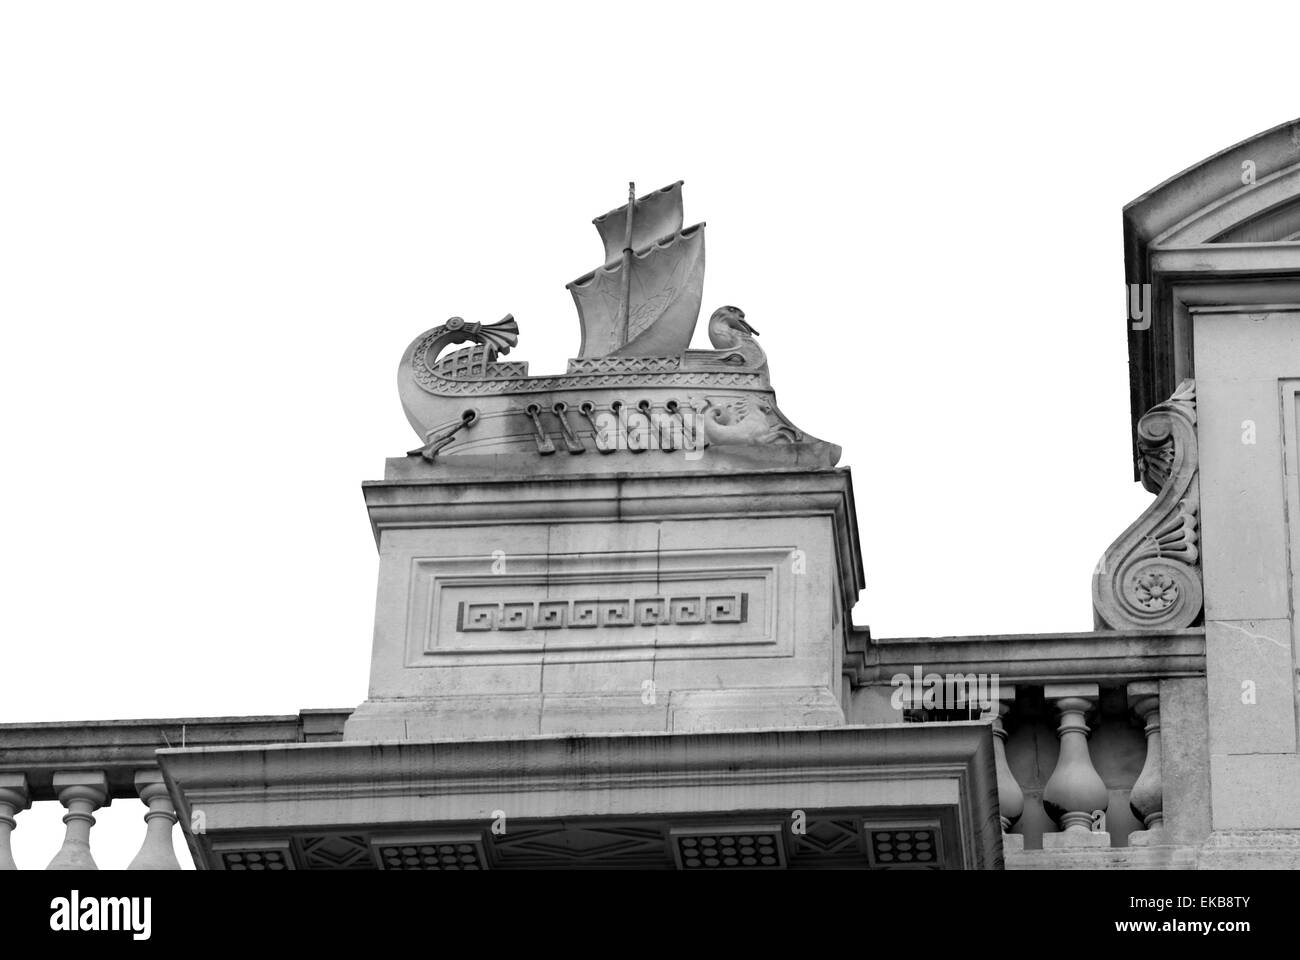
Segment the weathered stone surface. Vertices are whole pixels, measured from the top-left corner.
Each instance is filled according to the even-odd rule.
[[[1216,830],[1197,851],[1197,866],[1201,869],[1239,870],[1244,869],[1291,870],[1300,869],[1300,830],[1285,830],[1271,829],[1263,831]]]
[[[1162,739],[1162,778],[1166,829],[1172,842],[1183,844],[1198,844],[1211,832],[1208,716],[1206,686],[1204,678],[1179,678],[1160,680]]]
[[[1295,688],[1290,619],[1265,621],[1230,621],[1212,620],[1207,623],[1206,655],[1210,715],[1213,719],[1213,745],[1215,753],[1230,754],[1265,753],[1294,753],[1296,748],[1295,715]]]

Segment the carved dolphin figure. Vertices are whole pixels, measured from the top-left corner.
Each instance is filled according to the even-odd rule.
[[[710,398],[688,398],[689,405],[694,409],[706,439],[711,444],[757,443],[773,441],[779,435],[779,431],[774,429],[769,419],[773,409],[765,399],[742,396],[726,402],[716,403]]]

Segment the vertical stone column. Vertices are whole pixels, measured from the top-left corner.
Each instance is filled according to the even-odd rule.
[[[172,838],[172,829],[177,820],[175,809],[159,769],[137,771],[133,781],[142,801],[149,808],[144,817],[146,824],[146,834],[140,851],[128,866],[128,870],[180,870],[180,864],[175,855]]]
[[[1058,730],[1060,749],[1057,764],[1044,789],[1043,802],[1046,811],[1061,829],[1060,833],[1043,835],[1044,849],[1072,846],[1110,846],[1109,833],[1092,829],[1094,811],[1106,811],[1109,799],[1106,786],[1092,764],[1088,743],[1090,730],[1086,721],[1086,713],[1095,706],[1099,698],[1099,689],[1096,683],[1045,684],[1043,697],[1056,706],[1060,719]]]
[[[1017,852],[1023,849],[1023,837],[1007,833],[1024,811],[1024,795],[1010,768],[1006,758],[1005,743],[1007,736],[1003,718],[1010,713],[1010,702],[1016,698],[1016,689],[1014,685],[999,685],[997,702],[983,714],[983,718],[991,720],[999,805],[999,812],[1005,852]]]
[[[59,800],[68,811],[62,819],[67,828],[63,845],[48,866],[47,870],[98,870],[90,851],[89,842],[90,829],[95,822],[94,812],[109,802],[106,775],[103,771],[60,771],[53,774],[53,786]]]
[[[16,814],[30,807],[30,795],[25,774],[0,774],[0,870],[16,870],[17,866],[12,856],[10,836],[16,826]]]
[[[1163,791],[1161,765],[1162,761],[1160,719],[1159,682],[1153,681],[1128,683],[1127,696],[1129,706],[1143,722],[1147,748],[1144,766],[1130,793],[1130,809],[1144,826],[1143,830],[1133,832],[1129,837],[1129,845],[1145,845],[1164,841]]]

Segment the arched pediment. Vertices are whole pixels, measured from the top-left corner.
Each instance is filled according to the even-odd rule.
[[[1215,154],[1171,178],[1124,207],[1125,228],[1137,246],[1184,247],[1205,243],[1286,242],[1300,230],[1300,119],[1286,122]]]
[[[1195,376],[1192,321],[1188,298],[1202,301],[1201,308],[1221,308],[1227,304],[1275,304],[1300,298],[1300,122],[1297,118],[1257,134],[1186,169],[1125,206],[1124,223],[1132,425],[1136,445],[1140,418],[1171,395],[1177,384]]]

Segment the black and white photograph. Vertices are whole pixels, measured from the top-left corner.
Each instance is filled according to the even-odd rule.
[[[1286,926],[1285,891],[1300,856],[1300,7],[1281,3],[975,4],[340,0],[0,2],[0,296],[4,567],[0,630],[0,928],[38,944],[235,943],[274,923],[303,945],[342,946],[320,914],[343,902],[405,947],[458,915],[513,937],[617,890],[635,925],[665,922],[653,898],[681,900],[680,928],[735,921],[740,903],[786,913],[799,898],[896,922],[899,946],[946,915],[956,936],[1015,908],[1085,945],[1195,936],[1228,950]],[[482,907],[494,900],[532,904],[534,919]]]

